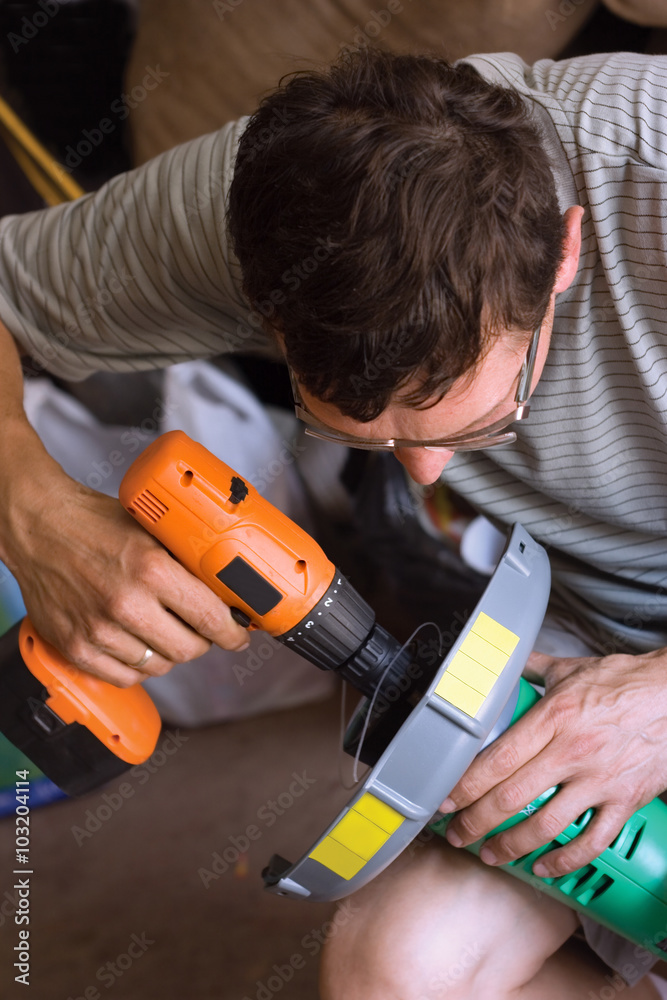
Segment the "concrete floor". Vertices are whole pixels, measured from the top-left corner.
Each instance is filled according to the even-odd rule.
[[[12,817],[0,821],[0,941],[0,996],[5,1000],[28,996],[30,1000],[96,1000],[107,996],[116,1000],[266,1000],[274,994],[292,1000],[313,1000],[317,997],[318,935],[326,931],[332,905],[287,900],[264,893],[260,874],[274,851],[295,862],[352,794],[341,788],[338,777],[339,699],[335,698],[314,705],[197,730],[162,733],[151,771],[139,769],[80,799],[65,800],[32,813],[31,840],[32,875],[30,905],[31,976],[28,990],[8,976],[19,935],[12,910],[15,829]],[[249,851],[225,871],[219,861],[215,872],[214,854],[233,862],[249,825],[253,826]]]

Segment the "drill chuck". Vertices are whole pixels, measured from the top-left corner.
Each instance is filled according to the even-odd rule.
[[[358,690],[368,697],[373,697],[377,691],[376,702],[380,708],[386,701],[395,702],[399,696],[406,696],[411,689],[417,673],[410,648],[401,650],[401,645],[383,628],[375,623],[367,638],[361,646],[339,670],[340,675]]]
[[[336,567],[330,587],[296,626],[276,638],[322,669],[335,671],[362,693],[369,697],[374,695],[385,669],[387,673],[382,682],[382,691],[391,685],[405,691],[405,679],[411,663],[411,656],[406,650],[399,656],[401,645],[382,628],[376,624],[373,610]]]

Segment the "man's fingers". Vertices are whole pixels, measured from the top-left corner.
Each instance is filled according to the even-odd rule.
[[[538,755],[549,743],[554,733],[553,724],[545,713],[540,724],[534,717],[541,707],[541,701],[530,714],[520,720],[477,756],[440,808],[445,813],[461,810],[478,801],[493,788],[509,778],[525,764]],[[538,794],[554,782],[547,781],[534,792]],[[517,806],[525,805],[529,799]]]
[[[485,843],[480,854],[481,859],[488,864],[505,864],[527,855],[553,841],[585,812],[586,806],[582,806],[581,793],[575,786],[563,785],[550,800],[535,811],[531,812],[529,803],[523,810],[526,817],[516,825],[488,839]],[[536,794],[531,802],[538,798]]]
[[[32,622],[41,636],[55,647],[72,666],[124,687],[167,672],[175,662],[187,662],[204,654],[212,641],[225,648],[239,650],[248,646],[248,632],[231,618],[230,610],[204,584],[184,568],[124,511],[115,499],[90,491],[67,479],[64,489],[58,484],[58,503],[51,504],[52,519],[36,522],[37,535],[27,535],[16,563],[22,568],[19,581]]]
[[[90,631],[94,632],[86,640],[80,635],[75,635],[68,645],[66,658],[73,668],[84,671],[120,687],[129,687],[150,677],[160,676],[168,672],[176,661],[156,649],[148,642],[119,628],[104,624]],[[197,636],[197,642],[208,648],[209,643]],[[143,659],[149,650],[152,655]]]
[[[467,846],[487,835],[493,829],[509,819],[522,813],[527,817],[531,811],[524,812],[534,801],[553,788],[548,782],[552,779],[542,770],[536,772],[531,762],[466,808],[456,814],[449,824],[446,837],[456,847]],[[540,846],[565,828],[555,829],[556,824],[545,828],[544,815],[548,824],[552,814],[539,812],[542,840],[529,841],[532,845],[526,850],[517,850],[514,856],[510,854],[513,843],[522,841],[518,826],[502,835],[502,842],[507,852],[501,863],[512,859]],[[520,824],[521,830],[534,831],[533,820],[530,825],[525,821]],[[567,811],[567,799],[562,804],[565,809],[565,826],[573,817]]]
[[[550,655],[533,651],[528,658],[523,674],[526,679],[544,685],[547,692],[554,688],[558,683],[577,671],[587,662],[587,658],[573,657],[554,657]]]
[[[247,647],[249,640],[249,632],[231,617],[230,608],[203,583],[178,564],[173,564],[173,585],[168,590],[163,587],[158,595],[169,609],[199,636],[226,649],[238,651]],[[169,634],[176,638],[172,630]]]
[[[98,651],[92,651],[89,655],[77,661],[71,660],[73,669],[79,669],[121,688],[128,688],[147,679],[149,675],[144,668],[138,669],[132,667],[112,656]],[[170,663],[159,673],[165,673],[174,663]]]
[[[545,854],[533,866],[533,873],[542,878],[555,878],[575,871],[593,861],[615,840],[628,818],[628,811],[616,805],[606,805],[597,810],[585,830],[568,845]]]
[[[530,654],[526,662],[526,669],[536,674],[542,678],[546,670],[556,662],[553,656],[533,650]]]
[[[543,685],[545,676],[550,667],[555,663],[554,658],[549,655],[534,651],[529,656],[522,672],[522,676],[532,683]]]
[[[102,653],[131,667],[135,667],[150,676],[158,676],[167,672],[174,663],[188,662],[200,656],[210,648],[211,643],[153,600],[142,617],[137,607],[127,612],[123,625],[101,620],[87,630],[87,639],[74,640],[71,646],[73,662],[86,668],[89,664],[93,664]]]
[[[530,816],[509,829],[489,838],[480,849],[480,859],[491,866],[508,864],[554,842],[571,824],[584,826],[589,808],[582,800],[580,788],[564,786],[549,801]],[[533,866],[533,873],[539,877],[555,878],[575,871],[591,862],[609,846],[618,835],[628,817],[627,807],[607,804],[599,807],[588,821],[583,832],[575,836],[570,843],[542,855]],[[478,832],[486,823],[473,820],[464,825],[459,824],[452,832],[455,838],[459,837],[459,829],[464,831],[462,843],[455,846],[465,846],[481,838],[490,831]],[[446,833],[449,841],[451,824]]]
[[[126,633],[113,649],[102,649],[80,642],[75,646],[76,654],[68,657],[73,667],[84,671],[120,687],[128,687],[152,677],[163,676],[177,663],[190,661],[210,649],[211,643],[192,633],[197,642],[198,651],[193,653],[188,652],[181,657],[175,658],[164,654],[148,643]]]

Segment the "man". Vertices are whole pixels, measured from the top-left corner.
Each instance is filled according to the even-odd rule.
[[[657,760],[667,735],[651,702],[665,710],[664,652],[620,657],[617,651],[663,646],[665,539],[656,521],[664,462],[654,416],[665,352],[653,333],[658,315],[663,237],[653,235],[647,218],[660,211],[664,150],[652,131],[663,110],[658,84],[629,88],[618,59],[597,58],[525,68],[511,57],[468,60],[494,81],[514,84],[530,103],[481,82],[466,64],[449,71],[433,61],[376,59],[342,66],[332,80],[296,79],[281,99],[268,98],[242,138],[231,194],[231,225],[248,295],[277,327],[302,400],[302,414],[320,434],[357,446],[390,446],[415,480],[428,484],[441,475],[484,511],[504,522],[520,520],[551,547],[557,595],[570,629],[612,656],[563,659],[533,657],[533,667],[546,673],[550,694],[531,718],[479,758],[443,809],[465,809],[449,828],[450,843],[470,844],[558,781],[560,803],[489,842],[482,859],[489,864],[508,862],[549,841],[589,806],[596,805],[596,820],[572,845],[547,855],[534,873],[549,876],[576,870],[610,844],[633,809],[665,788],[665,765]],[[365,909],[333,943],[325,971],[325,996],[506,996],[587,995],[601,974],[559,948],[578,925],[575,916],[556,913],[522,887],[501,883],[441,848],[406,862],[358,897]],[[314,236],[346,249],[283,302],[279,293],[283,268],[305,253]],[[517,446],[495,451],[493,436],[502,434],[529,365],[534,390],[530,420],[516,425]],[[647,966],[608,937],[597,950],[634,983]],[[456,983],[438,980],[472,941],[484,956]],[[279,110],[289,124],[273,138],[268,125]],[[650,78],[654,67],[641,58],[630,72]],[[644,708],[634,717],[637,683]],[[500,972],[498,950],[509,965]]]
[[[57,374],[77,378],[100,368],[124,372],[237,349],[281,351],[292,370],[300,414],[320,433],[354,446],[391,448],[418,483],[444,478],[500,523],[521,519],[537,538],[551,546],[559,620],[594,656],[535,656],[533,667],[546,678],[547,694],[540,705],[480,757],[452,793],[451,843],[469,844],[554,783],[562,787],[551,803],[510,833],[489,841],[485,866],[444,846],[376,881],[350,933],[338,936],[325,965],[326,996],[585,996],[606,986],[607,965],[566,943],[579,925],[574,913],[531,892],[491,868],[544,843],[590,805],[596,818],[576,842],[541,859],[545,875],[575,870],[609,845],[631,812],[667,787],[666,621],[665,425],[662,291],[665,247],[662,225],[666,62],[624,54],[526,66],[514,56],[477,57],[453,67],[434,59],[350,52],[329,73],[299,75],[264,102],[255,118],[174,150],[73,205],[1,223],[0,316],[23,350]],[[0,504],[0,554],[17,575],[36,627],[79,666],[124,685],[201,653],[211,641],[238,649],[245,636],[215,600],[108,500],[74,484],[46,457],[21,414],[18,357],[7,331],[0,397],[5,426]],[[631,971],[623,943],[588,925],[587,937],[607,963],[635,983],[647,968],[636,959]],[[466,943],[480,955],[455,982],[447,972]],[[629,996],[656,996],[648,979],[628,989]],[[517,421],[532,390],[530,419]]]

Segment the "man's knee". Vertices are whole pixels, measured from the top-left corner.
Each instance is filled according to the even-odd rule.
[[[447,984],[460,986],[473,978],[485,955],[486,921],[465,902],[461,906],[461,894],[467,890],[476,894],[470,883],[480,880],[475,870],[480,863],[439,843],[417,848],[412,857],[407,852],[376,880],[351,898],[356,906],[351,917],[335,936],[328,941],[323,953],[321,976],[323,1000],[389,1000],[398,996],[418,1000],[434,1000],[442,994]],[[481,870],[482,880],[487,873]]]
[[[503,996],[498,980],[506,979],[508,992],[534,975],[534,971],[572,932],[577,923],[573,913],[505,874],[485,867],[475,858],[439,842],[418,848],[411,858],[407,852],[371,884],[352,897],[356,909],[324,949],[321,975],[323,1000],[389,1000],[395,996],[411,1000],[433,1000],[483,995],[486,976],[494,986],[489,995]]]

